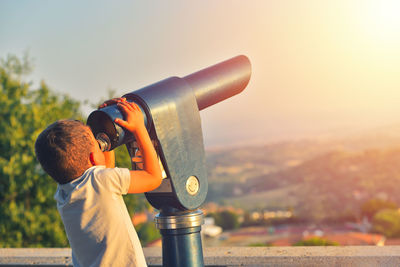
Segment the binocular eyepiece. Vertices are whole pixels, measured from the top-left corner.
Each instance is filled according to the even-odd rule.
[[[111,150],[111,142],[109,138],[105,133],[101,132],[100,133],[99,132],[95,138],[98,143],[99,147],[102,152],[109,151]]]
[[[90,127],[98,143],[100,148],[103,152],[112,150],[121,145],[134,141],[134,137],[129,131],[125,131],[124,129],[114,122],[116,118],[125,119],[115,103],[114,104],[94,111],[90,114],[87,120],[87,123]],[[148,132],[150,128],[147,118],[147,114],[142,107],[138,104],[144,116],[144,121]],[[127,101],[136,102],[131,99],[127,97]]]

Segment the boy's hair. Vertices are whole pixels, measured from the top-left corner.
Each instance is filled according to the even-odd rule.
[[[90,168],[89,157],[93,143],[90,135],[91,133],[89,127],[83,124],[82,122],[74,120],[59,120],[47,127],[38,137],[35,143],[35,152],[38,160],[45,171],[56,181],[60,184],[65,184],[82,175],[86,169]]]

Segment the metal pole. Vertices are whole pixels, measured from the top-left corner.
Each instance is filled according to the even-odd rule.
[[[156,227],[159,229],[162,236],[162,250],[163,266],[168,267],[202,267],[204,266],[202,245],[200,233],[204,218],[202,211],[198,210],[193,211],[170,214],[163,214],[161,211],[155,218]]]

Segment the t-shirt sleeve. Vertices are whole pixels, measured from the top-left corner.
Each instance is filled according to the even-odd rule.
[[[98,171],[96,175],[96,179],[99,184],[99,185],[104,186],[106,190],[110,191],[117,194],[124,195],[128,193],[128,191],[130,184],[130,173],[129,169],[125,168],[121,168],[115,167],[117,168],[105,168],[101,170]]]

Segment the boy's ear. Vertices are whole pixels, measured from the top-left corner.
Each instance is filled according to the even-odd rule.
[[[90,152],[89,157],[90,163],[93,165],[91,166],[96,166],[97,164],[97,162],[94,152]]]
[[[105,165],[105,160],[103,152],[99,151],[91,151],[89,155],[89,160],[93,167],[94,166]]]

